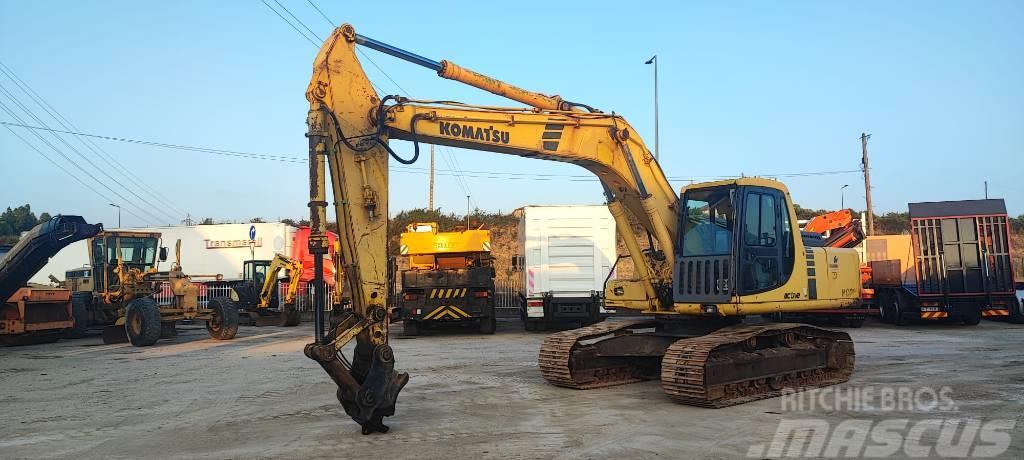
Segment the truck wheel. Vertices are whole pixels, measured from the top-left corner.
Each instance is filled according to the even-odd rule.
[[[133,300],[127,304],[125,316],[125,332],[130,343],[134,346],[150,346],[156,343],[161,336],[162,326],[159,308],[155,299],[148,297],[142,297]]]
[[[494,334],[496,330],[496,318],[493,313],[488,317],[484,318],[480,320],[480,332],[483,334]]]
[[[537,330],[537,328],[538,324],[535,322],[527,320],[523,320],[524,325],[524,329],[527,331],[532,332]]]
[[[961,320],[965,325],[972,326],[978,325],[981,321],[983,316],[981,310],[981,306],[975,306],[966,311],[961,314]]]
[[[878,307],[881,321],[890,324],[894,324],[896,316],[893,303],[894,303],[893,299],[896,295],[891,292],[881,292],[878,297]]]
[[[74,322],[73,327],[67,330],[65,334],[65,338],[80,338],[84,336],[89,326],[89,306],[92,300],[92,294],[89,292],[72,292],[71,296],[72,318]]]
[[[237,333],[239,321],[239,315],[237,306],[231,299],[224,297],[220,297],[209,300],[208,307],[212,312],[212,318],[208,320],[206,326],[210,337],[219,340],[229,340],[234,338]]]
[[[1014,298],[1012,302],[1008,305],[1010,312],[1009,317],[1009,321],[1014,324],[1024,324],[1024,304],[1018,299]]]
[[[413,320],[403,320],[403,336],[417,336],[421,333],[420,329],[420,325],[417,321]]]
[[[911,300],[910,296],[900,291],[888,294],[882,306],[882,310],[883,320],[895,325],[902,326],[907,324],[906,314],[909,308]]]

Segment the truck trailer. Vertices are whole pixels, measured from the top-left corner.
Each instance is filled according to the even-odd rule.
[[[518,218],[518,253],[514,256],[513,267],[523,278],[520,287],[521,316],[526,330],[536,330],[567,323],[583,326],[599,322],[607,312],[603,308],[603,295],[605,282],[614,277],[612,271],[616,256],[616,225],[608,209],[605,205],[567,205],[563,206],[526,206],[515,211]]]
[[[909,203],[910,234],[868,239],[866,247],[867,264],[870,269],[870,284],[883,321],[901,325],[912,319],[959,321],[968,325],[977,325],[982,318],[1005,319],[1017,323],[1024,322],[1019,301],[1016,296],[1009,242],[1009,221],[1003,200],[998,199]]]

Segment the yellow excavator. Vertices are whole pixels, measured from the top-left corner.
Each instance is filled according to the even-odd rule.
[[[690,405],[721,407],[778,395],[786,388],[807,389],[845,382],[853,371],[854,349],[849,334],[798,324],[741,324],[744,316],[848,306],[859,301],[858,255],[852,250],[803,246],[788,190],[779,182],[754,177],[691,185],[674,192],[655,158],[623,117],[561,98],[528,91],[446,61],[433,61],[361,35],[346,23],[332,33],[317,54],[307,92],[311,223],[310,252],[326,254],[327,174],[329,170],[345,277],[352,288],[352,309],[324,330],[324,298],[314,298],[315,341],[305,347],[305,354],[322,366],[338,386],[337,398],[365,434],[388,431],[382,417],[394,415],[396,398],[410,377],[395,370],[395,357],[388,343],[386,238],[389,158],[407,165],[417,160],[420,142],[576,164],[593,173],[602,183],[606,200],[633,265],[633,276],[607,282],[604,295],[607,308],[638,310],[645,314],[637,319],[614,320],[551,335],[544,339],[537,362],[546,381],[562,387],[585,389],[659,378],[669,398]],[[378,97],[356,56],[356,46],[364,46],[437,71],[439,75],[527,105],[513,108],[469,105],[445,100],[414,100],[398,96]],[[388,147],[391,139],[411,141],[415,151],[405,159]],[[356,342],[351,361],[341,351],[354,338]]]
[[[256,325],[298,326],[301,322],[301,314],[294,306],[303,267],[301,262],[279,253],[271,260],[248,260],[243,263],[243,280],[232,286],[240,311],[245,312]],[[288,278],[283,300],[279,299],[278,284],[278,276],[283,270]]]

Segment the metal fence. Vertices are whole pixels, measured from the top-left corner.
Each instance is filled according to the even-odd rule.
[[[208,285],[198,282],[193,283],[198,289],[198,307],[207,308],[209,299],[220,297],[231,297],[231,287],[223,284],[212,285]],[[174,295],[169,282],[161,282],[159,291],[151,296],[156,300],[158,305],[169,305],[173,303],[174,299]]]
[[[509,276],[495,278],[495,303],[496,315],[499,317],[519,317],[521,304],[520,291],[523,281],[519,273],[513,273]]]
[[[314,282],[300,282],[298,286],[297,292],[293,307],[299,312],[310,313],[313,311],[313,299],[316,292],[316,286]],[[288,287],[286,283],[278,282],[278,308],[284,307]],[[334,289],[328,283],[324,282],[322,287],[329,297]],[[326,302],[325,311],[332,311],[334,306],[334,302]]]

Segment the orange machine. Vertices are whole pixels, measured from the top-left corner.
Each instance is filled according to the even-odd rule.
[[[816,216],[809,221],[803,228],[804,232],[822,235],[823,241],[819,246],[841,248],[853,248],[866,238],[860,226],[860,220],[855,218],[849,208]]]
[[[57,340],[68,330],[74,326],[70,299],[71,291],[66,289],[37,285],[19,288],[7,301],[0,310],[0,343],[8,345],[52,342]]]

